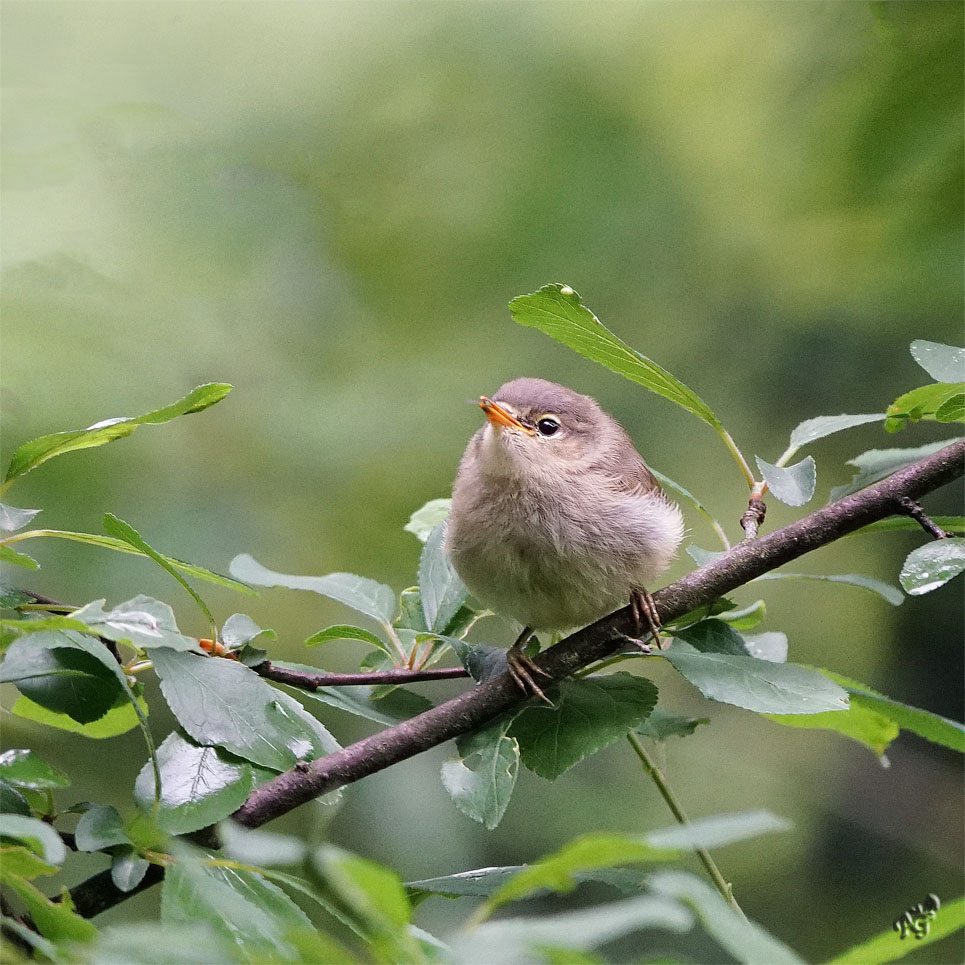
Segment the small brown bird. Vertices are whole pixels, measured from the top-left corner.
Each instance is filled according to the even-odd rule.
[[[523,624],[524,629],[507,655],[509,670],[522,690],[545,698],[533,677],[543,673],[522,649],[534,630],[561,630],[588,624],[630,601],[641,634],[647,631],[659,643],[657,614],[646,589],[669,564],[682,540],[684,528],[681,511],[664,493],[621,426],[591,398],[542,379],[522,378],[504,384],[491,399],[484,397],[478,402],[489,421],[470,440],[456,475],[445,543],[452,565],[473,595],[488,607]]]

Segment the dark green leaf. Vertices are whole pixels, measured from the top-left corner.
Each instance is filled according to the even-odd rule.
[[[758,925],[738,915],[715,889],[694,875],[684,871],[660,870],[648,878],[648,887],[657,894],[686,903],[694,909],[707,932],[738,961],[771,965],[806,965],[793,951]]]
[[[312,747],[311,735],[306,728],[285,716],[276,691],[250,669],[233,660],[201,657],[160,647],[151,653],[154,666],[161,680],[161,691],[183,729],[200,744],[207,746],[217,744],[243,758],[278,771],[287,770]]]
[[[370,579],[347,573],[333,573],[322,577],[289,575],[268,570],[248,554],[240,554],[233,559],[229,568],[232,575],[247,582],[266,587],[282,587],[316,592],[342,603],[383,623],[391,624],[397,612],[397,603],[395,595],[391,588]]]
[[[131,843],[123,822],[117,810],[111,806],[94,805],[85,811],[78,822],[75,832],[76,841],[78,850],[92,852],[118,845],[127,845]]]
[[[38,633],[17,640],[7,649],[0,671],[0,682],[14,682],[23,695],[47,709],[66,714],[80,723],[89,723],[103,716],[111,708],[122,688],[116,677],[96,659],[88,653],[63,646],[45,646],[48,639],[54,644],[67,633]]]
[[[906,935],[901,935],[891,926],[868,940],[829,961],[826,965],[878,965],[885,962],[893,962],[951,935],[965,927],[965,897],[949,902],[942,902],[941,908],[930,926],[927,934],[910,941]]]
[[[457,808],[464,814],[492,829],[498,825],[508,805],[516,783],[520,758],[518,741],[506,735],[515,715],[497,719],[499,720],[456,740],[459,758],[445,761],[442,766],[442,781]]]
[[[126,893],[137,887],[143,879],[150,865],[148,861],[140,856],[131,848],[119,848],[113,858],[110,871],[112,881],[118,889]]]
[[[10,506],[0,503],[0,531],[10,532],[14,532],[26,526],[41,510],[37,509],[23,509]]]
[[[848,699],[845,691],[818,672],[792,664],[781,664],[746,656],[700,652],[680,641],[676,641],[664,654],[672,665],[708,698],[742,707],[760,713],[789,714],[844,710],[848,707]]]
[[[0,837],[20,841],[49,864],[61,865],[67,856],[66,848],[59,834],[47,823],[37,818],[15,814],[0,814]]]
[[[427,628],[418,587],[404,589],[400,595],[400,613],[393,624],[398,627],[412,629],[418,632],[427,632]]]
[[[17,814],[30,817],[32,814],[30,806],[26,798],[15,786],[0,778],[0,813]]]
[[[444,535],[444,525],[440,523],[433,530],[427,539],[421,555],[419,567],[419,588],[426,625],[430,631],[444,633],[447,627],[468,598],[469,593],[450,563],[443,547]]]
[[[911,342],[910,351],[915,360],[936,382],[951,383],[965,381],[965,349],[921,339]]]
[[[930,592],[942,586],[965,570],[965,538],[944,538],[914,549],[905,559],[899,578],[902,585],[910,595],[920,595]]]
[[[240,649],[250,644],[258,638],[263,637],[267,640],[275,639],[276,635],[274,630],[260,628],[249,616],[239,613],[234,613],[226,620],[222,628],[221,641],[230,649]]]
[[[521,325],[536,328],[587,358],[599,363],[682,407],[715,428],[721,428],[721,423],[711,409],[689,388],[660,366],[633,350],[602,325],[598,318],[584,306],[579,295],[569,286],[554,284],[541,287],[537,292],[513,298],[509,306],[514,320]]]
[[[651,712],[648,718],[635,728],[637,733],[652,740],[663,741],[673,736],[686,736],[694,733],[698,725],[711,723],[709,718],[688,717],[671,713],[657,706]]]
[[[155,820],[162,829],[173,834],[185,834],[215,823],[237,810],[245,801],[252,788],[252,770],[247,761],[232,757],[218,748],[201,746],[173,731],[158,748],[157,755],[161,776],[161,793]],[[134,789],[135,799],[146,809],[153,806],[155,787],[153,768],[149,761],[138,774]]]
[[[793,580],[810,580],[846,584],[867,590],[877,594],[893,606],[901,605],[904,600],[904,596],[898,588],[881,580],[861,574],[837,574],[833,575],[800,573],[780,572],[768,572],[757,577],[757,581],[790,579]]]
[[[0,608],[7,609],[16,609],[24,604],[33,603],[35,598],[30,594],[23,591],[0,577]]]
[[[766,462],[759,457],[755,457],[759,469],[772,494],[779,500],[790,506],[803,506],[813,497],[816,483],[816,467],[812,457],[808,455],[805,459],[789,467],[781,467]]]
[[[295,954],[287,934],[293,930],[311,929],[310,921],[297,905],[278,887],[257,873],[209,865],[198,859],[184,856],[165,872],[161,900],[161,919],[166,924],[206,923],[225,939],[234,942],[249,962],[270,959],[269,951],[285,960]]]
[[[108,611],[103,610],[104,599],[96,600],[73,612],[70,619],[83,623],[99,636],[116,641],[129,640],[140,649],[166,647],[178,650],[198,650],[197,642],[181,634],[176,625],[173,611],[169,605],[144,595],[139,595]]]
[[[435,527],[444,522],[448,515],[452,499],[446,498],[437,498],[429,501],[411,515],[409,521],[403,528],[407,532],[413,533],[421,542],[425,543],[429,535]]]
[[[41,437],[24,444],[14,452],[5,478],[6,482],[31,470],[50,458],[72,451],[101,445],[130,434],[140,425],[163,423],[182,415],[200,411],[220,401],[231,389],[231,385],[220,383],[210,383],[198,387],[176,403],[138,417],[104,420],[86,429],[60,432]]]
[[[82,724],[65,714],[49,710],[22,696],[16,701],[11,709],[13,714],[24,719],[78,734],[92,739],[105,739],[125,733],[139,725],[138,716],[126,694],[120,691],[113,705],[104,716],[90,723]],[[148,708],[143,699],[139,698],[138,702],[143,713],[147,714]]]
[[[39,569],[40,565],[35,559],[26,554],[15,551],[8,546],[0,546],[0,562],[4,562],[30,569]]]
[[[821,416],[803,421],[792,431],[790,438],[790,448],[798,449],[814,441],[846,429],[864,424],[883,421],[885,417],[884,413],[826,416]]]
[[[369,643],[390,656],[394,656],[394,652],[388,644],[375,634],[363,628],[343,624],[341,625],[334,625],[313,634],[304,642],[308,646],[315,646],[334,640],[352,639]]]
[[[960,405],[956,398],[965,394],[965,382],[949,383],[940,382],[920,387],[904,394],[894,401],[886,410],[885,429],[889,432],[898,432],[909,423],[924,420],[953,421],[954,417],[937,420],[937,413],[943,410],[947,413],[957,411]]]
[[[848,461],[848,465],[856,467],[859,471],[853,477],[850,483],[832,489],[829,502],[834,502],[880,480],[893,473],[957,441],[956,439],[948,439],[914,448],[873,449],[865,452]]]
[[[727,653],[746,656],[748,652],[741,635],[727,623],[717,618],[702,620],[684,628],[674,630],[673,636],[684,641],[699,651],[705,653]]]
[[[0,779],[4,780],[15,787],[26,788],[33,790],[60,789],[70,786],[71,781],[64,773],[44,761],[33,751],[26,749],[11,749],[0,755]]]
[[[656,703],[657,689],[648,679],[621,672],[564,681],[552,689],[553,707],[535,705],[524,709],[512,725],[510,735],[518,740],[523,763],[540,776],[552,780],[585,757],[600,750],[638,726],[646,719]]]
[[[938,408],[935,413],[936,422],[943,423],[961,422],[965,421],[965,393],[958,393],[946,399]]]

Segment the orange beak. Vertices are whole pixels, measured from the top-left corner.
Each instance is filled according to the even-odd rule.
[[[498,428],[504,427],[518,430],[533,436],[536,432],[522,423],[509,412],[487,397],[481,397],[478,404],[492,425]]]

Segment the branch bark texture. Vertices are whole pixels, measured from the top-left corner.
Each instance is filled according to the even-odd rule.
[[[710,602],[765,573],[882,518],[907,512],[900,501],[904,498],[917,499],[960,476],[965,468],[965,439],[951,445],[872,486],[844,498],[766,536],[740,543],[723,557],[687,575],[653,595],[661,621],[665,623]],[[480,685],[420,715],[310,763],[307,767],[293,768],[254,791],[233,817],[245,826],[256,827],[312,799],[374,773],[478,727],[520,702],[524,698],[508,673]],[[629,608],[624,608],[581,630],[539,655],[535,661],[550,678],[559,680],[613,652],[621,634],[633,633]]]

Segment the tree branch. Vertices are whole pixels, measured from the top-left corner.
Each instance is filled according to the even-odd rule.
[[[662,621],[667,622],[712,601],[767,572],[882,518],[908,512],[901,503],[902,497],[915,500],[961,476],[965,470],[965,440],[959,441],[855,494],[848,496],[764,537],[743,541],[718,560],[690,573],[653,595]],[[233,817],[244,826],[257,827],[318,796],[358,780],[476,728],[524,699],[508,674],[503,674],[411,719],[331,754],[283,773],[255,791]],[[581,630],[539,655],[535,662],[554,679],[561,679],[609,655],[621,642],[621,635],[632,632],[630,608],[624,608]],[[71,894],[82,914],[93,915],[129,897],[114,886],[107,871],[79,885]],[[151,867],[148,878],[159,881],[163,869]]]
[[[388,684],[397,685],[422,681],[430,681],[470,677],[469,673],[462,668],[441,668],[422,670],[412,670],[396,669],[392,670],[354,673],[310,673],[291,670],[273,665],[268,661],[251,668],[262,677],[297,688],[313,691],[323,686],[332,687]]]

